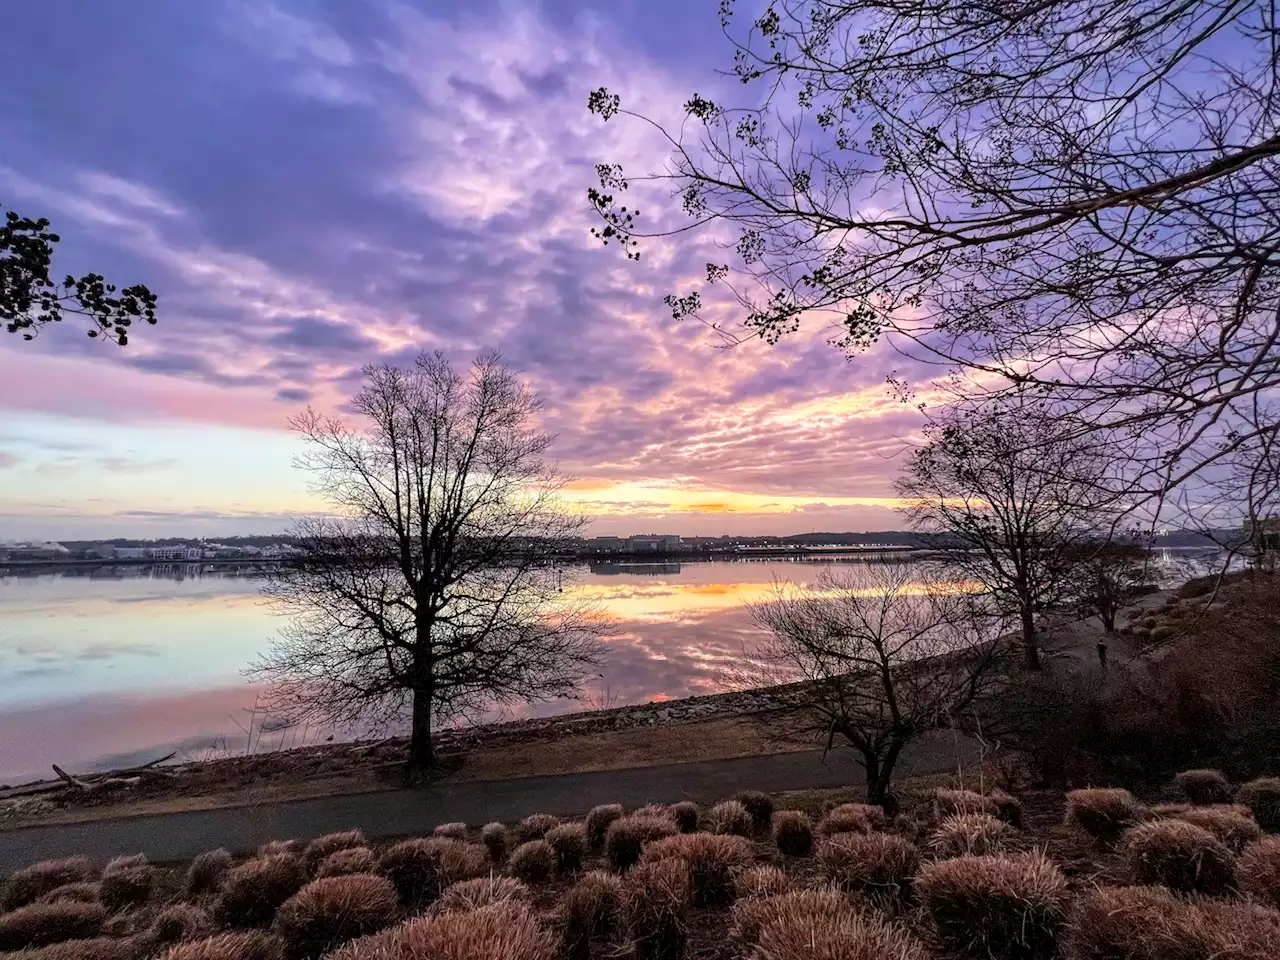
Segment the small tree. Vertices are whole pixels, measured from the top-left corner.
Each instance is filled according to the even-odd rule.
[[[1085,616],[1098,615],[1107,635],[1114,634],[1117,615],[1121,609],[1134,600],[1140,593],[1140,588],[1147,582],[1146,571],[1147,552],[1141,545],[1130,543],[1083,543],[1068,555],[1070,587],[1078,610]]]
[[[1114,498],[1106,484],[1106,459],[1096,437],[1080,437],[1069,422],[1057,420],[1029,404],[972,411],[954,407],[925,429],[929,444],[915,452],[896,488],[905,501],[903,511],[915,529],[942,535],[938,545],[948,549],[950,562],[964,578],[984,585],[999,607],[1018,618],[1027,668],[1040,669],[1037,623],[1042,612],[1069,597],[1069,553],[1103,521]]]
[[[960,585],[920,566],[884,563],[836,573],[824,572],[810,590],[787,583],[776,584],[773,598],[752,607],[753,617],[771,636],[748,654],[749,678],[757,685],[781,685],[772,693],[783,702],[785,734],[810,741],[824,737],[829,749],[839,738],[858,752],[866,775],[868,802],[882,804],[889,796],[894,769],[904,749],[923,734],[955,725],[969,706],[999,683],[1000,623],[983,597],[964,592]]]
[[[440,355],[422,355],[411,369],[372,365],[352,405],[365,423],[362,430],[310,410],[292,422],[310,449],[300,461],[337,515],[302,521],[296,531],[302,558],[273,572],[266,593],[292,621],[250,674],[271,682],[273,709],[338,723],[385,722],[410,714],[409,777],[435,766],[433,731],[442,722],[475,715],[487,706],[574,694],[584,670],[594,662],[599,622],[594,610],[565,594],[552,563],[582,522],[561,510],[557,497],[562,481],[542,457],[552,439],[532,424],[539,402],[495,354],[478,359],[464,378]]]

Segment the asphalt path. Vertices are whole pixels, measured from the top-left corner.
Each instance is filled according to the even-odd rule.
[[[116,855],[141,852],[158,862],[188,859],[204,851],[223,846],[237,854],[249,853],[269,839],[299,838],[305,840],[334,831],[359,828],[371,839],[428,834],[436,824],[459,821],[477,825],[496,820],[511,822],[537,811],[565,816],[581,815],[597,804],[617,802],[629,807],[687,799],[706,804],[747,788],[771,792],[856,786],[864,780],[852,752],[840,749],[823,757],[822,752],[799,752],[628,769],[479,782],[441,782],[421,788],[323,797],[267,804],[141,816],[84,823],[0,830],[0,876],[35,861],[78,854],[102,861]],[[977,760],[977,744],[941,734],[904,753],[895,777],[952,772]]]

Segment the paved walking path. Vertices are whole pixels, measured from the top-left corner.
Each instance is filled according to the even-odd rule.
[[[102,862],[118,854],[142,852],[155,861],[182,860],[222,845],[235,853],[249,853],[268,839],[308,839],[336,830],[359,828],[370,838],[428,834],[436,824],[457,821],[479,824],[495,820],[512,821],[535,812],[578,816],[597,804],[619,802],[629,807],[688,799],[706,803],[747,788],[774,792],[855,785],[862,782],[862,772],[850,750],[829,753],[824,764],[821,752],[801,752],[619,770],[534,777],[488,782],[443,782],[418,789],[332,796],[265,805],[142,816],[115,820],[0,831],[0,876],[31,862],[82,853]],[[945,773],[973,763],[978,754],[974,743],[939,734],[903,756],[897,776]]]

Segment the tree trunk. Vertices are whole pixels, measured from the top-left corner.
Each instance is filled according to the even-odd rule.
[[[867,803],[873,805],[881,805],[884,801],[887,791],[887,778],[884,774],[878,754],[863,750],[863,763],[866,779],[866,785]]]
[[[1041,666],[1035,627],[1035,621],[1033,611],[1025,605],[1021,612],[1021,627],[1022,643],[1024,648],[1025,664],[1028,670],[1039,671]]]
[[[434,748],[432,726],[433,722],[431,696],[429,690],[415,689],[413,695],[413,703],[408,762],[406,770],[406,780],[410,782],[418,781],[435,768],[438,762]]]

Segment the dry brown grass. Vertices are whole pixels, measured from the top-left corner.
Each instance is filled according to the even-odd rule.
[[[772,839],[779,852],[787,856],[797,857],[808,856],[813,850],[813,831],[809,817],[800,810],[777,811],[772,818]]]
[[[528,885],[535,886],[547,883],[555,873],[557,865],[557,853],[546,839],[536,839],[522,843],[516,847],[509,858],[508,867],[512,875]]]
[[[198,854],[192,861],[185,876],[184,890],[187,897],[193,897],[215,893],[220,889],[228,873],[233,867],[233,857],[224,847]]]
[[[1245,846],[1263,837],[1263,832],[1246,808],[1234,805],[1191,807],[1172,814],[1173,818],[1195,825],[1210,832],[1234,853],[1238,854]]]
[[[881,807],[860,803],[845,803],[832,808],[818,824],[818,833],[823,836],[839,833],[868,833],[882,829],[887,825],[887,819]]]
[[[1126,830],[1146,817],[1147,811],[1127,790],[1111,788],[1088,788],[1075,790],[1067,793],[1066,823],[1082,830],[1096,840],[1105,843],[1111,843],[1119,839]]]
[[[1237,794],[1237,800],[1249,807],[1255,819],[1263,829],[1269,832],[1280,832],[1280,777],[1265,777],[1250,781],[1241,786]]]
[[[548,832],[560,823],[559,818],[549,814],[533,814],[520,821],[517,830],[518,837],[521,842],[543,839]]]
[[[32,903],[0,915],[0,950],[13,950],[93,937],[99,933],[108,914],[103,904],[61,900],[49,903]]]
[[[1260,839],[1246,847],[1241,854],[1238,865],[1241,885],[1246,892],[1268,906],[1280,908],[1280,836],[1271,836]]]
[[[377,871],[377,859],[372,850],[366,847],[353,847],[332,853],[322,861],[315,874],[316,878],[322,878],[358,874],[370,874]]]
[[[378,872],[392,882],[396,889],[402,904],[409,907],[423,906],[433,902],[445,887],[460,881],[488,875],[490,868],[489,852],[481,846],[443,838],[420,838],[400,842],[387,849],[379,858]]]
[[[775,896],[790,890],[791,880],[785,871],[776,866],[759,864],[738,872],[733,881],[733,896],[735,900]]]
[[[1000,817],[1000,806],[990,798],[972,790],[940,788],[933,792],[933,805],[935,817],[938,821],[957,814],[984,814],[994,817]]]
[[[681,833],[692,833],[697,832],[700,818],[700,812],[697,804],[690,801],[680,801],[668,807],[667,814],[676,824],[678,829]]]
[[[762,833],[769,830],[774,809],[774,802],[772,796],[760,791],[749,790],[736,793],[731,799],[741,803],[751,818],[755,831]]]
[[[844,832],[830,835],[819,843],[818,855],[825,877],[834,885],[849,892],[860,893],[877,903],[888,907],[911,900],[911,881],[919,870],[920,856],[915,845],[900,836],[878,832],[866,834]]]
[[[1222,772],[1214,769],[1193,769],[1180,772],[1175,777],[1175,782],[1192,804],[1199,806],[1230,803],[1232,799],[1233,791],[1230,783]]]
[[[147,955],[147,945],[137,940],[103,936],[67,941],[5,955],[7,960],[138,960]]]
[[[284,853],[254,859],[234,868],[227,874],[215,907],[215,913],[225,924],[235,927],[267,926],[271,922],[277,909],[306,883],[306,873],[298,857]]]
[[[994,789],[985,795],[996,805],[997,815],[1003,821],[1018,829],[1022,829],[1023,821],[1023,807],[1021,801],[1004,790]]]
[[[755,945],[763,928],[775,922],[794,916],[834,917],[850,915],[855,912],[854,900],[834,887],[820,887],[788,891],[771,896],[739,899],[733,906],[731,917],[730,936],[745,949]]]
[[[928,960],[929,955],[923,944],[905,928],[867,913],[848,913],[830,914],[795,912],[785,915],[765,925],[751,954],[752,960]]]
[[[585,820],[588,842],[592,851],[601,851],[604,847],[606,833],[610,825],[624,816],[624,808],[619,804],[607,804],[594,807],[589,812]]]
[[[323,878],[311,881],[283,904],[276,911],[274,930],[284,940],[289,956],[305,960],[316,958],[347,941],[382,930],[395,921],[400,911],[396,889],[385,878],[369,875],[349,875]]]
[[[1237,884],[1235,861],[1229,849],[1207,830],[1181,820],[1165,819],[1136,825],[1125,834],[1122,846],[1122,854],[1133,881],[1140,885],[1162,885],[1178,892],[1220,895],[1233,890]]]
[[[316,838],[307,844],[302,854],[304,864],[309,875],[314,875],[323,861],[332,854],[341,850],[368,846],[363,834],[360,830],[353,829],[329,834]]]
[[[581,823],[563,823],[548,831],[545,838],[556,853],[556,869],[562,875],[569,875],[579,870],[587,850],[586,829]]]
[[[672,820],[660,817],[644,817],[632,815],[616,820],[606,829],[605,852],[611,866],[618,871],[628,870],[638,862],[645,843],[675,835],[678,829]]]
[[[492,862],[499,866],[506,864],[508,844],[507,839],[507,830],[504,824],[497,822],[492,822],[483,826],[481,830],[481,842],[486,849]]]
[[[282,854],[288,854],[301,857],[306,847],[305,843],[296,839],[276,840],[266,842],[259,847],[256,853],[256,857],[264,857]]]
[[[1060,869],[1040,853],[1034,855],[965,857],[931,863],[923,868],[916,883],[917,893],[931,920],[939,940],[951,951],[965,957],[999,960],[1033,960],[1054,956],[1058,934],[1068,908],[1068,884]]]
[[[468,913],[449,913],[419,918],[387,931],[349,943],[328,955],[325,960],[408,960],[413,957],[428,960],[555,960],[555,941],[522,903],[506,902],[482,907]]]
[[[432,830],[432,836],[466,841],[468,833],[468,825],[463,822],[451,822],[438,825]]]
[[[86,857],[71,857],[40,862],[14,872],[8,879],[0,903],[0,908],[10,910],[32,903],[43,894],[58,887],[71,883],[97,880],[101,874],[97,867]]]
[[[57,887],[41,895],[36,902],[45,903],[60,900],[72,900],[91,903],[96,902],[101,902],[101,883],[97,881],[82,881]]]
[[[148,941],[157,946],[164,946],[203,939],[213,935],[217,929],[216,923],[207,910],[192,904],[179,903],[170,905],[157,913],[151,924],[147,934]]]
[[[262,931],[247,931],[220,934],[203,940],[175,946],[161,956],[161,960],[285,960],[285,945],[280,938]]]
[[[949,816],[942,820],[930,839],[930,847],[939,858],[984,855],[1002,852],[1014,835],[1014,829],[1005,821],[984,813],[962,813]]]
[[[622,881],[618,876],[602,871],[591,871],[583,876],[566,894],[561,905],[564,947],[567,960],[587,960],[591,957],[591,943],[615,939],[622,926]]]
[[[688,914],[692,896],[690,869],[681,857],[640,864],[628,874],[623,883],[623,909],[628,931],[632,940],[636,960],[683,960],[688,934]]]
[[[471,912],[482,907],[497,903],[516,902],[527,903],[530,899],[530,891],[523,883],[510,877],[492,875],[488,877],[472,879],[453,884],[444,891],[432,909],[435,913]]]
[[[727,800],[714,805],[708,813],[708,827],[712,833],[745,837],[750,837],[754,831],[753,819],[743,804],[735,800]]]
[[[154,881],[153,872],[144,854],[117,857],[108,863],[103,872],[101,883],[101,897],[104,904],[110,911],[120,911],[146,902],[150,897]]]
[[[755,849],[749,841],[739,836],[699,833],[695,834],[682,834],[655,841],[644,848],[641,863],[653,863],[675,858],[683,860],[689,866],[693,900],[695,906],[709,906],[724,903],[731,899],[736,875],[751,865],[755,857]]]

